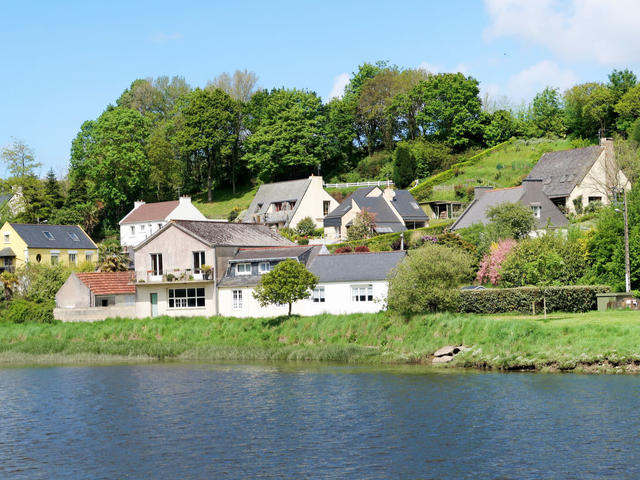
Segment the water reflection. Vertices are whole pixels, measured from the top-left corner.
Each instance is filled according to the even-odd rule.
[[[628,376],[541,375],[438,371],[409,366],[376,368],[318,364],[272,364],[238,365],[222,363],[201,365],[169,364],[86,367],[0,369],[0,478],[38,479],[56,478],[532,478],[638,478],[640,471],[635,463],[637,432],[640,428],[639,399],[640,377]]]

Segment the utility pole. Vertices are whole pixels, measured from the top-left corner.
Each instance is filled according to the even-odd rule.
[[[624,208],[623,212],[624,222],[624,231],[625,253],[625,283],[626,293],[630,293],[631,289],[630,270],[630,262],[629,241],[628,222],[627,199],[627,191],[623,187],[624,203]]]

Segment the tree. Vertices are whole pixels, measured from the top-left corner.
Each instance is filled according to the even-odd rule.
[[[430,312],[454,310],[456,306],[459,293],[457,289],[462,284],[471,280],[473,276],[472,257],[458,249],[452,249],[447,247],[429,243],[417,249],[409,251],[407,257],[391,272],[389,280],[388,308],[403,315],[410,315]]]
[[[252,116],[249,122],[249,127],[252,133],[245,141],[245,153],[244,158],[260,180],[267,182],[301,177],[314,172],[325,156],[326,134],[326,124],[325,107],[320,99],[315,93],[298,90],[275,89],[270,92],[258,92],[252,97],[249,108]]]
[[[615,103],[614,95],[608,87],[599,83],[592,82],[574,86],[565,92],[564,97],[564,101],[566,117],[566,124],[569,131],[578,137],[587,138],[595,136],[600,132],[604,135],[605,131],[613,122],[613,110]]]
[[[61,191],[60,185],[58,181],[52,168],[48,171],[44,187],[45,191],[46,199],[49,205],[52,212],[56,211],[62,207],[64,203],[64,198]]]
[[[489,146],[493,146],[506,141],[516,134],[516,121],[511,112],[506,110],[496,110],[491,114],[489,123],[484,128],[484,142]]]
[[[117,241],[106,241],[98,246],[98,254],[97,271],[102,272],[112,272],[127,271],[130,263],[130,258],[128,254],[122,252],[122,249],[120,245]]]
[[[347,235],[348,241],[352,241],[363,240],[372,237],[374,233],[375,223],[375,214],[363,208],[360,212],[358,212],[353,220],[352,225],[347,230]]]
[[[531,231],[533,231],[536,225],[536,221],[532,209],[517,203],[504,203],[499,205],[489,208],[487,212],[487,216],[496,226],[498,231],[512,238],[519,239],[527,237]]]
[[[627,132],[635,120],[640,117],[640,84],[637,84],[626,92],[615,106],[615,111],[619,116],[617,123],[618,130],[622,132]]]
[[[561,136],[565,134],[564,113],[561,99],[558,88],[547,87],[541,92],[535,95],[529,110],[528,117],[532,130],[530,133],[535,136]]]
[[[502,263],[510,252],[517,244],[515,240],[511,239],[506,239],[492,244],[489,252],[485,255],[480,263],[476,278],[477,282],[481,284],[491,283],[493,285],[497,285],[500,280]]]
[[[288,316],[291,316],[292,303],[298,300],[308,298],[318,282],[318,277],[308,271],[304,265],[293,259],[288,259],[279,263],[269,272],[263,275],[255,289],[253,295],[263,307],[270,304],[281,305],[288,304]]]
[[[394,185],[400,188],[405,188],[411,184],[415,178],[416,165],[416,161],[408,145],[399,144],[395,150],[393,156],[393,179]]]
[[[634,87],[638,83],[636,75],[631,71],[627,69],[619,70],[614,69],[611,74],[608,75],[609,81],[608,86],[613,94],[615,102],[619,101],[622,97],[629,89]]]
[[[309,236],[314,234],[315,228],[315,223],[311,217],[305,217],[300,220],[296,226],[296,233],[301,236]]]
[[[12,137],[12,142],[10,146],[4,147],[0,156],[7,165],[10,173],[13,177],[22,178],[35,175],[35,169],[39,168],[42,164],[35,160],[33,151],[23,140],[17,139]]]

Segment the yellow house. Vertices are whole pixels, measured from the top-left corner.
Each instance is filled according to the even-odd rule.
[[[98,250],[96,245],[79,225],[22,224],[6,222],[0,230],[0,271],[12,271],[28,262],[51,264],[75,265],[87,261],[97,261]]]

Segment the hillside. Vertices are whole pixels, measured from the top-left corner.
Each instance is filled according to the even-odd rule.
[[[232,193],[231,189],[225,188],[214,189],[212,193],[213,202],[206,202],[206,193],[196,196],[193,201],[194,205],[208,218],[213,219],[227,219],[230,212],[236,207],[242,210],[247,210],[258,188],[250,184],[236,187],[236,194]]]
[[[518,185],[544,153],[587,146],[587,142],[564,139],[543,139],[515,140],[493,148],[454,166],[445,172],[441,172],[428,178],[411,191],[419,201],[448,200],[470,200],[473,195],[473,187],[481,185],[490,185],[498,188]]]

